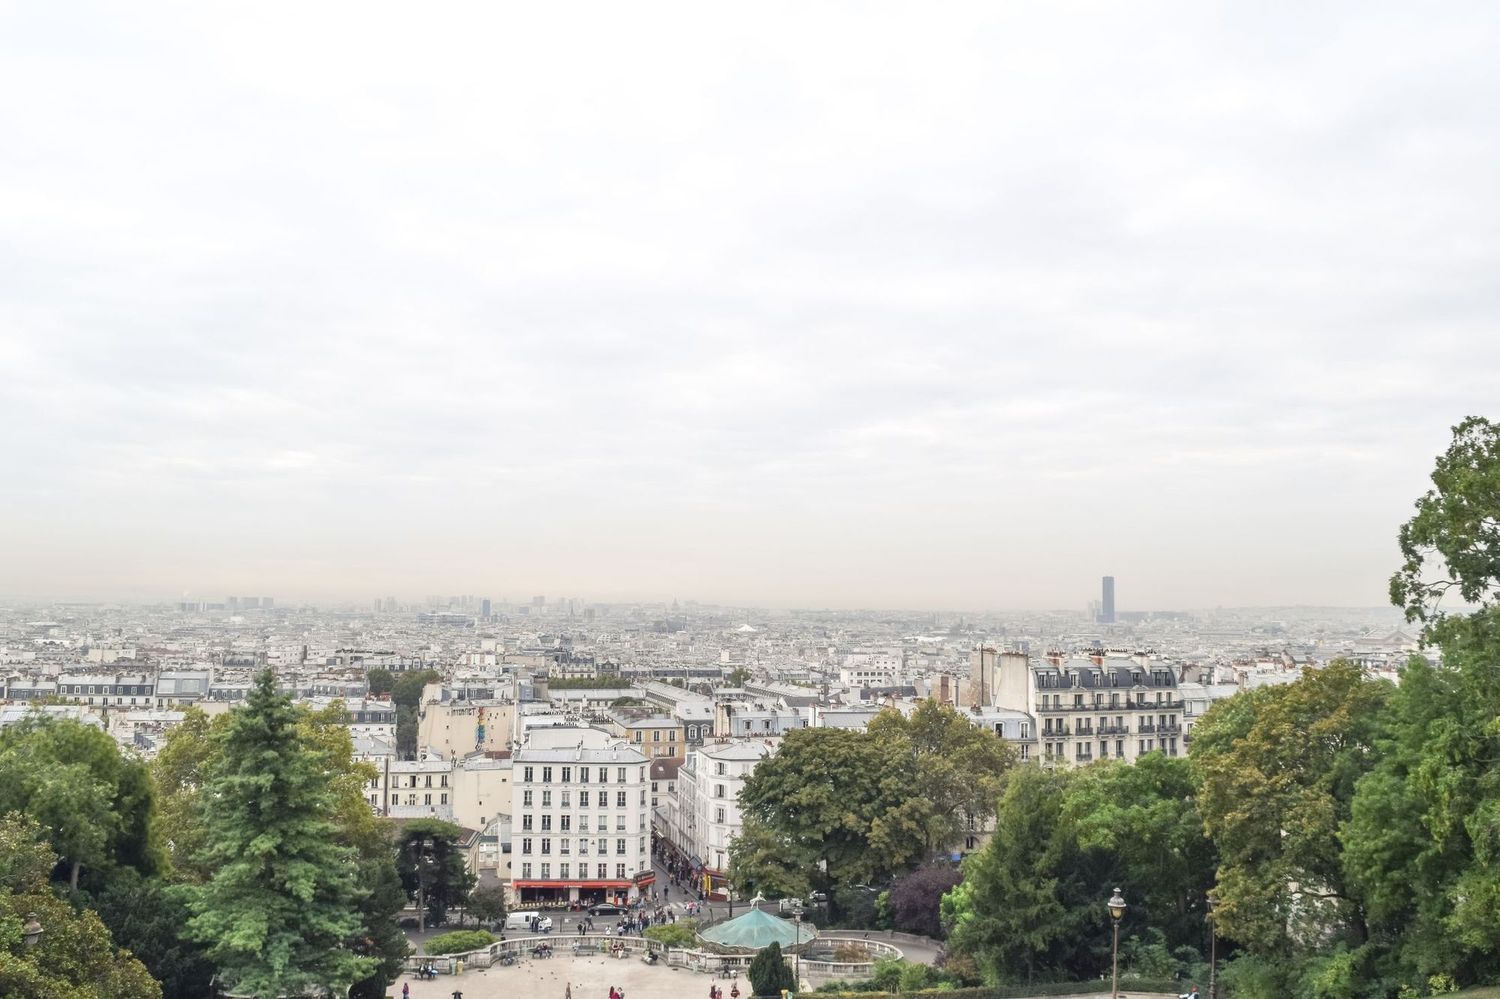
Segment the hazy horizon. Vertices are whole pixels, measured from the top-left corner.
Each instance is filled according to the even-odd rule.
[[[1113,574],[1122,611],[1197,607],[1382,606],[1398,533],[1455,423],[1500,404],[1499,9],[1487,4],[1202,5],[1182,4],[593,5],[529,7],[8,5],[0,15],[0,419],[0,598],[174,600],[262,594],[325,601],[450,592],[856,608],[1082,608]]]

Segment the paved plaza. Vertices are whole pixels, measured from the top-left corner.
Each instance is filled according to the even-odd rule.
[[[387,992],[400,997],[402,984],[409,984],[411,999],[451,999],[455,988],[467,999],[561,999],[570,982],[572,999],[608,999],[610,986],[623,988],[627,999],[690,999],[707,996],[711,984],[719,983],[728,999],[734,982],[685,969],[670,969],[661,964],[647,966],[638,956],[616,959],[605,956],[577,957],[562,954],[545,960],[526,959],[511,967],[494,967],[453,976],[443,975],[435,981],[419,981],[406,974]],[[739,983],[742,999],[749,996],[749,985],[741,979]]]

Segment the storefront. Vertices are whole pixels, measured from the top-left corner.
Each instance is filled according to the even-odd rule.
[[[633,896],[632,890],[639,883],[629,880],[603,880],[567,881],[515,880],[512,885],[513,891],[523,905],[527,903],[576,906],[584,907],[605,902],[625,905]]]

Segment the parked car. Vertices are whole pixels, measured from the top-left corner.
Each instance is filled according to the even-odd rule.
[[[628,911],[625,907],[611,903],[600,903],[590,907],[589,912],[590,916],[615,916],[624,914]]]

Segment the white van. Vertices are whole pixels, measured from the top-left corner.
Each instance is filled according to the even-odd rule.
[[[553,923],[551,918],[536,911],[514,911],[507,913],[505,927],[507,931],[531,932],[533,920],[540,919],[540,932],[546,933],[551,931]]]

